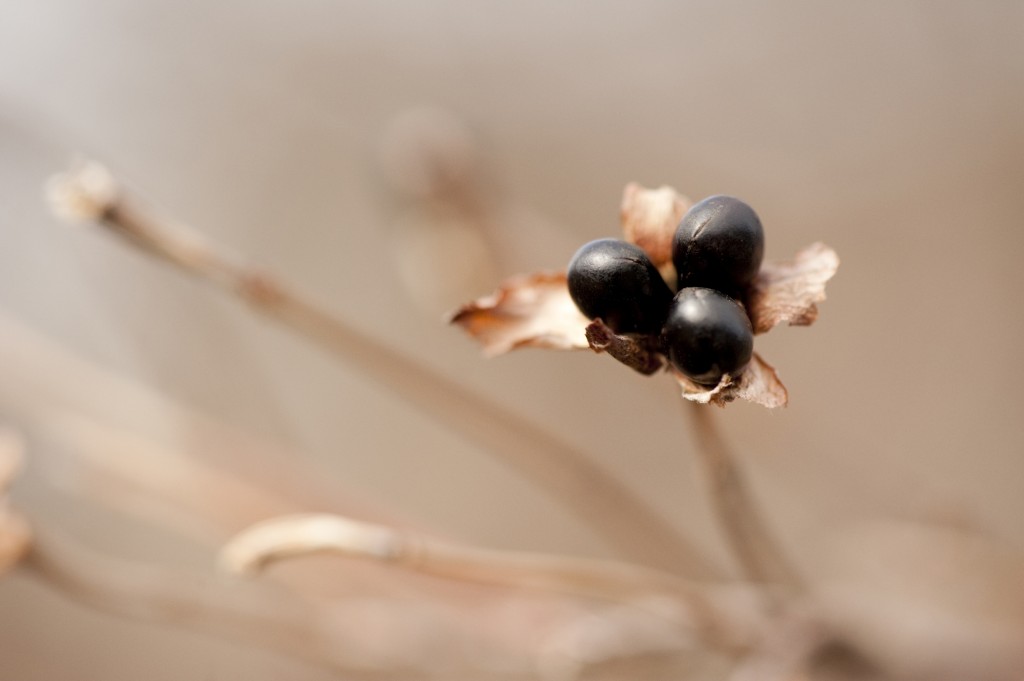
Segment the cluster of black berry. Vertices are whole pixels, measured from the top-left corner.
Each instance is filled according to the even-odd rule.
[[[712,196],[694,205],[681,220],[672,242],[672,256],[677,274],[677,293],[673,293],[641,247],[615,239],[602,239],[585,244],[574,256],[567,271],[570,295],[583,314],[592,319],[600,318],[614,333],[656,336],[659,349],[679,371],[698,384],[715,386],[726,372],[734,377],[746,367],[753,354],[753,334],[750,319],[739,300],[760,269],[764,248],[763,230],[758,216],[745,202],[730,196]]]

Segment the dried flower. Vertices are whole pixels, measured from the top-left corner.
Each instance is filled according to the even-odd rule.
[[[636,334],[616,334],[601,319],[589,320],[578,309],[569,294],[565,273],[540,273],[515,277],[504,282],[495,293],[464,305],[451,316],[451,322],[461,326],[482,344],[485,354],[492,356],[523,347],[593,350],[606,353],[643,374],[653,374],[666,365],[679,382],[686,400],[723,405],[740,397],[770,408],[785,406],[789,397],[774,368],[755,352],[749,365],[736,376],[725,374],[714,388],[696,384],[667,363],[655,336]],[[816,321],[818,302],[825,300],[825,284],[835,273],[840,262],[834,250],[818,242],[802,249],[790,263],[765,263],[742,297],[755,333],[764,333],[782,323],[807,326]],[[671,256],[671,244],[676,227],[692,203],[671,188],[646,189],[632,183],[625,188],[621,210],[621,218],[626,240],[644,249],[666,282],[675,285],[676,275]]]

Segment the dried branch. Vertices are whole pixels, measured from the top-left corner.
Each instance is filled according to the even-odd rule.
[[[547,555],[483,550],[441,542],[416,533],[328,514],[302,514],[276,518],[259,523],[241,533],[223,547],[220,557],[221,567],[234,574],[253,575],[274,563],[301,556],[328,553],[381,562],[442,578],[520,589],[549,591],[569,596],[626,604],[669,619],[692,630],[702,642],[721,648],[736,649],[743,645],[743,633],[751,628],[749,622],[737,623],[697,586],[670,574],[626,564]]]
[[[531,651],[494,649],[494,659],[483,652],[491,643],[455,614],[444,609],[421,607],[407,601],[392,603],[385,601],[314,603],[259,585],[229,584],[202,575],[104,557],[48,532],[44,541],[38,542],[22,563],[23,572],[74,601],[97,610],[141,622],[166,624],[223,640],[272,651],[334,671],[347,678],[381,681],[388,679],[432,679],[452,676],[453,671],[471,672],[473,678],[510,680],[531,678],[536,663]],[[519,627],[520,622],[504,622],[505,626]]]
[[[37,542],[22,564],[26,573],[75,601],[94,609],[135,620],[169,624],[214,637],[277,651],[289,656],[366,679],[403,678],[407,675],[368,667],[329,626],[323,609],[284,595],[264,590],[226,588],[223,583],[196,575],[104,557],[70,543],[67,538],[56,539],[48,536],[47,540]]]
[[[52,179],[49,194],[57,214],[77,220],[95,220],[148,253],[235,293],[262,313],[353,362],[354,366],[372,375],[375,380],[473,442],[488,449],[574,510],[624,556],[643,563],[670,567],[697,579],[713,576],[716,572],[679,532],[642,501],[585,456],[530,423],[371,338],[256,269],[182,227],[159,220],[127,198],[112,176],[96,164],[88,164],[77,171]]]
[[[21,563],[22,573],[90,608],[142,622],[167,624],[224,640],[273,651],[335,671],[347,678],[375,680],[450,678],[470,671],[473,678],[505,680],[553,678],[549,667],[574,667],[581,675],[589,665],[618,661],[627,665],[649,655],[693,655],[692,638],[679,621],[666,623],[664,610],[656,612],[652,602],[646,610],[635,607],[603,611],[596,617],[585,608],[567,601],[532,602],[517,592],[518,607],[486,608],[470,618],[457,611],[408,601],[354,600],[315,603],[260,585],[228,584],[202,575],[100,556],[65,538],[46,533]],[[593,638],[585,636],[588,622],[604,622],[600,630],[616,640],[617,646],[592,651]]]
[[[745,576],[757,583],[777,582],[788,587],[800,587],[802,580],[764,524],[759,510],[732,453],[723,440],[714,423],[710,409],[706,406],[695,404],[690,407],[698,445],[697,449],[709,486],[715,510],[729,544]]]

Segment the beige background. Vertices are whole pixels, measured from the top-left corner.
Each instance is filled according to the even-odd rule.
[[[417,305],[396,274],[394,226],[406,207],[389,186],[377,156],[388,121],[412,105],[439,105],[463,119],[479,141],[497,276],[563,265],[582,241],[616,234],[619,196],[624,183],[671,184],[695,198],[718,192],[742,196],[758,210],[767,229],[769,258],[783,259],[816,239],[836,247],[843,261],[815,328],[778,330],[757,343],[790,387],[791,406],[778,414],[740,404],[719,415],[786,543],[811,571],[823,544],[860,520],[882,517],[955,516],[978,524],[1024,548],[1024,421],[1022,344],[1024,133],[1024,5],[1014,2],[780,3],[720,2],[547,3],[172,2],[9,0],[0,7],[0,310],[113,373],[136,379],[179,402],[296,450],[333,472],[357,497],[455,537],[488,546],[608,555],[596,536],[508,469],[378,388],[351,364],[338,362],[191,280],[141,258],[98,232],[68,228],[48,217],[41,183],[78,153],[101,159],[165,211],[264,263],[382,342],[420,359],[576,444],[715,552],[720,552],[697,488],[686,425],[667,379],[641,379],[605,358],[531,351],[485,362],[468,340]],[[13,679],[88,678],[327,678],[318,671],[158,627],[132,625],[69,605],[23,578],[0,583],[0,676]],[[104,528],[117,519],[54,492],[32,474],[20,492],[28,510],[59,524],[64,517],[82,539],[154,556],[128,529],[119,544]],[[6,395],[6,419],[17,422],[16,396]]]

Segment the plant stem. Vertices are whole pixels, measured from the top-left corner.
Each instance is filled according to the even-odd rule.
[[[697,450],[711,495],[714,509],[729,546],[745,576],[756,583],[777,583],[788,588],[798,588],[803,581],[764,523],[763,516],[750,491],[734,456],[719,433],[709,406],[689,403],[697,444]]]
[[[402,398],[476,444],[485,447],[571,509],[625,558],[676,571],[698,580],[716,576],[719,572],[670,524],[624,486],[581,453],[513,413],[380,343],[267,275],[186,228],[159,219],[130,200],[103,167],[89,163],[77,172],[53,179],[50,191],[55,210],[70,218],[95,220],[151,255],[231,291],[252,305],[254,309],[339,355]]]
[[[664,572],[622,563],[533,553],[486,550],[439,541],[416,532],[359,521],[334,514],[300,514],[269,519],[252,526],[230,540],[221,550],[220,565],[233,574],[254,575],[276,562],[318,554],[336,554],[349,558],[376,561],[448,580],[477,583],[519,590],[547,591],[573,597],[612,602],[633,607],[691,629],[703,643],[721,650],[736,651],[750,642],[745,638],[752,625],[721,607],[714,596],[715,586],[697,584]]]
[[[350,658],[350,652],[335,644],[341,643],[324,624],[330,621],[318,607],[281,594],[272,595],[266,590],[225,589],[222,582],[156,567],[107,558],[53,537],[37,538],[19,566],[24,572],[71,599],[94,609],[134,620],[172,624],[192,631],[275,651],[367,680],[405,678],[380,669],[362,668]]]

